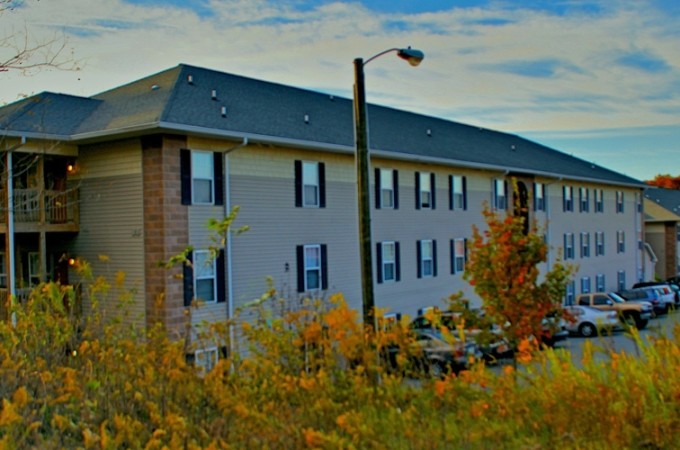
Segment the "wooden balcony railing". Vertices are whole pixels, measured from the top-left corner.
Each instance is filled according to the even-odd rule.
[[[78,189],[60,190],[44,190],[44,199],[39,189],[13,189],[14,209],[14,224],[38,224],[42,223],[47,224],[78,224],[78,213],[79,209],[78,194]],[[7,208],[6,194],[3,195],[4,191],[0,191],[0,220],[3,224],[6,220]]]

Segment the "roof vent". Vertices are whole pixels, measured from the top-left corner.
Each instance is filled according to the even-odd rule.
[[[217,100],[217,90],[213,89],[211,92],[211,96],[212,100]]]
[[[329,96],[330,101],[334,101],[334,96],[332,95]]]
[[[155,84],[151,86],[151,90],[155,91],[156,90],[160,89],[160,86],[156,84]]]
[[[304,117],[304,121],[307,125],[308,124],[310,119],[308,114],[305,114]]]
[[[427,135],[431,137],[432,136],[432,132],[431,129],[427,129],[426,134],[427,132]]]
[[[221,109],[221,113],[222,117],[226,117],[227,115],[227,110],[226,106],[222,106]]]
[[[512,151],[516,151],[516,147],[514,144],[510,146],[510,147]]]
[[[193,76],[188,74],[187,79],[188,84],[193,85]]]

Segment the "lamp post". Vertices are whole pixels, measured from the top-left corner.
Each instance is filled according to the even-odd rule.
[[[405,49],[393,48],[378,53],[365,61],[361,58],[356,58],[354,62],[355,74],[354,97],[354,110],[355,128],[357,183],[359,230],[361,279],[364,326],[369,326],[372,332],[376,330],[375,305],[372,266],[372,249],[370,209],[370,194],[369,181],[370,165],[368,147],[368,133],[364,73],[364,66],[373,60],[389,52],[396,52],[399,57],[408,61],[410,65],[417,66],[424,58],[423,52],[409,47]]]

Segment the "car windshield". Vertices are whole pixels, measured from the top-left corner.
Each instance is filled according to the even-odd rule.
[[[615,302],[620,303],[625,303],[625,300],[617,294],[615,293],[608,293],[609,297]]]

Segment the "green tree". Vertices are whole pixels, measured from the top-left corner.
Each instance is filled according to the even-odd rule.
[[[508,212],[500,215],[485,205],[483,212],[487,228],[483,231],[473,225],[473,239],[464,277],[473,286],[475,291],[481,298],[486,316],[494,323],[500,325],[506,338],[514,348],[520,348],[530,341],[530,337],[539,337],[550,331],[545,329],[544,320],[548,315],[560,311],[560,307],[567,283],[574,269],[560,261],[555,261],[545,273],[541,273],[539,264],[547,262],[548,248],[534,221],[529,228],[525,226],[526,218],[521,214],[512,214]]]

